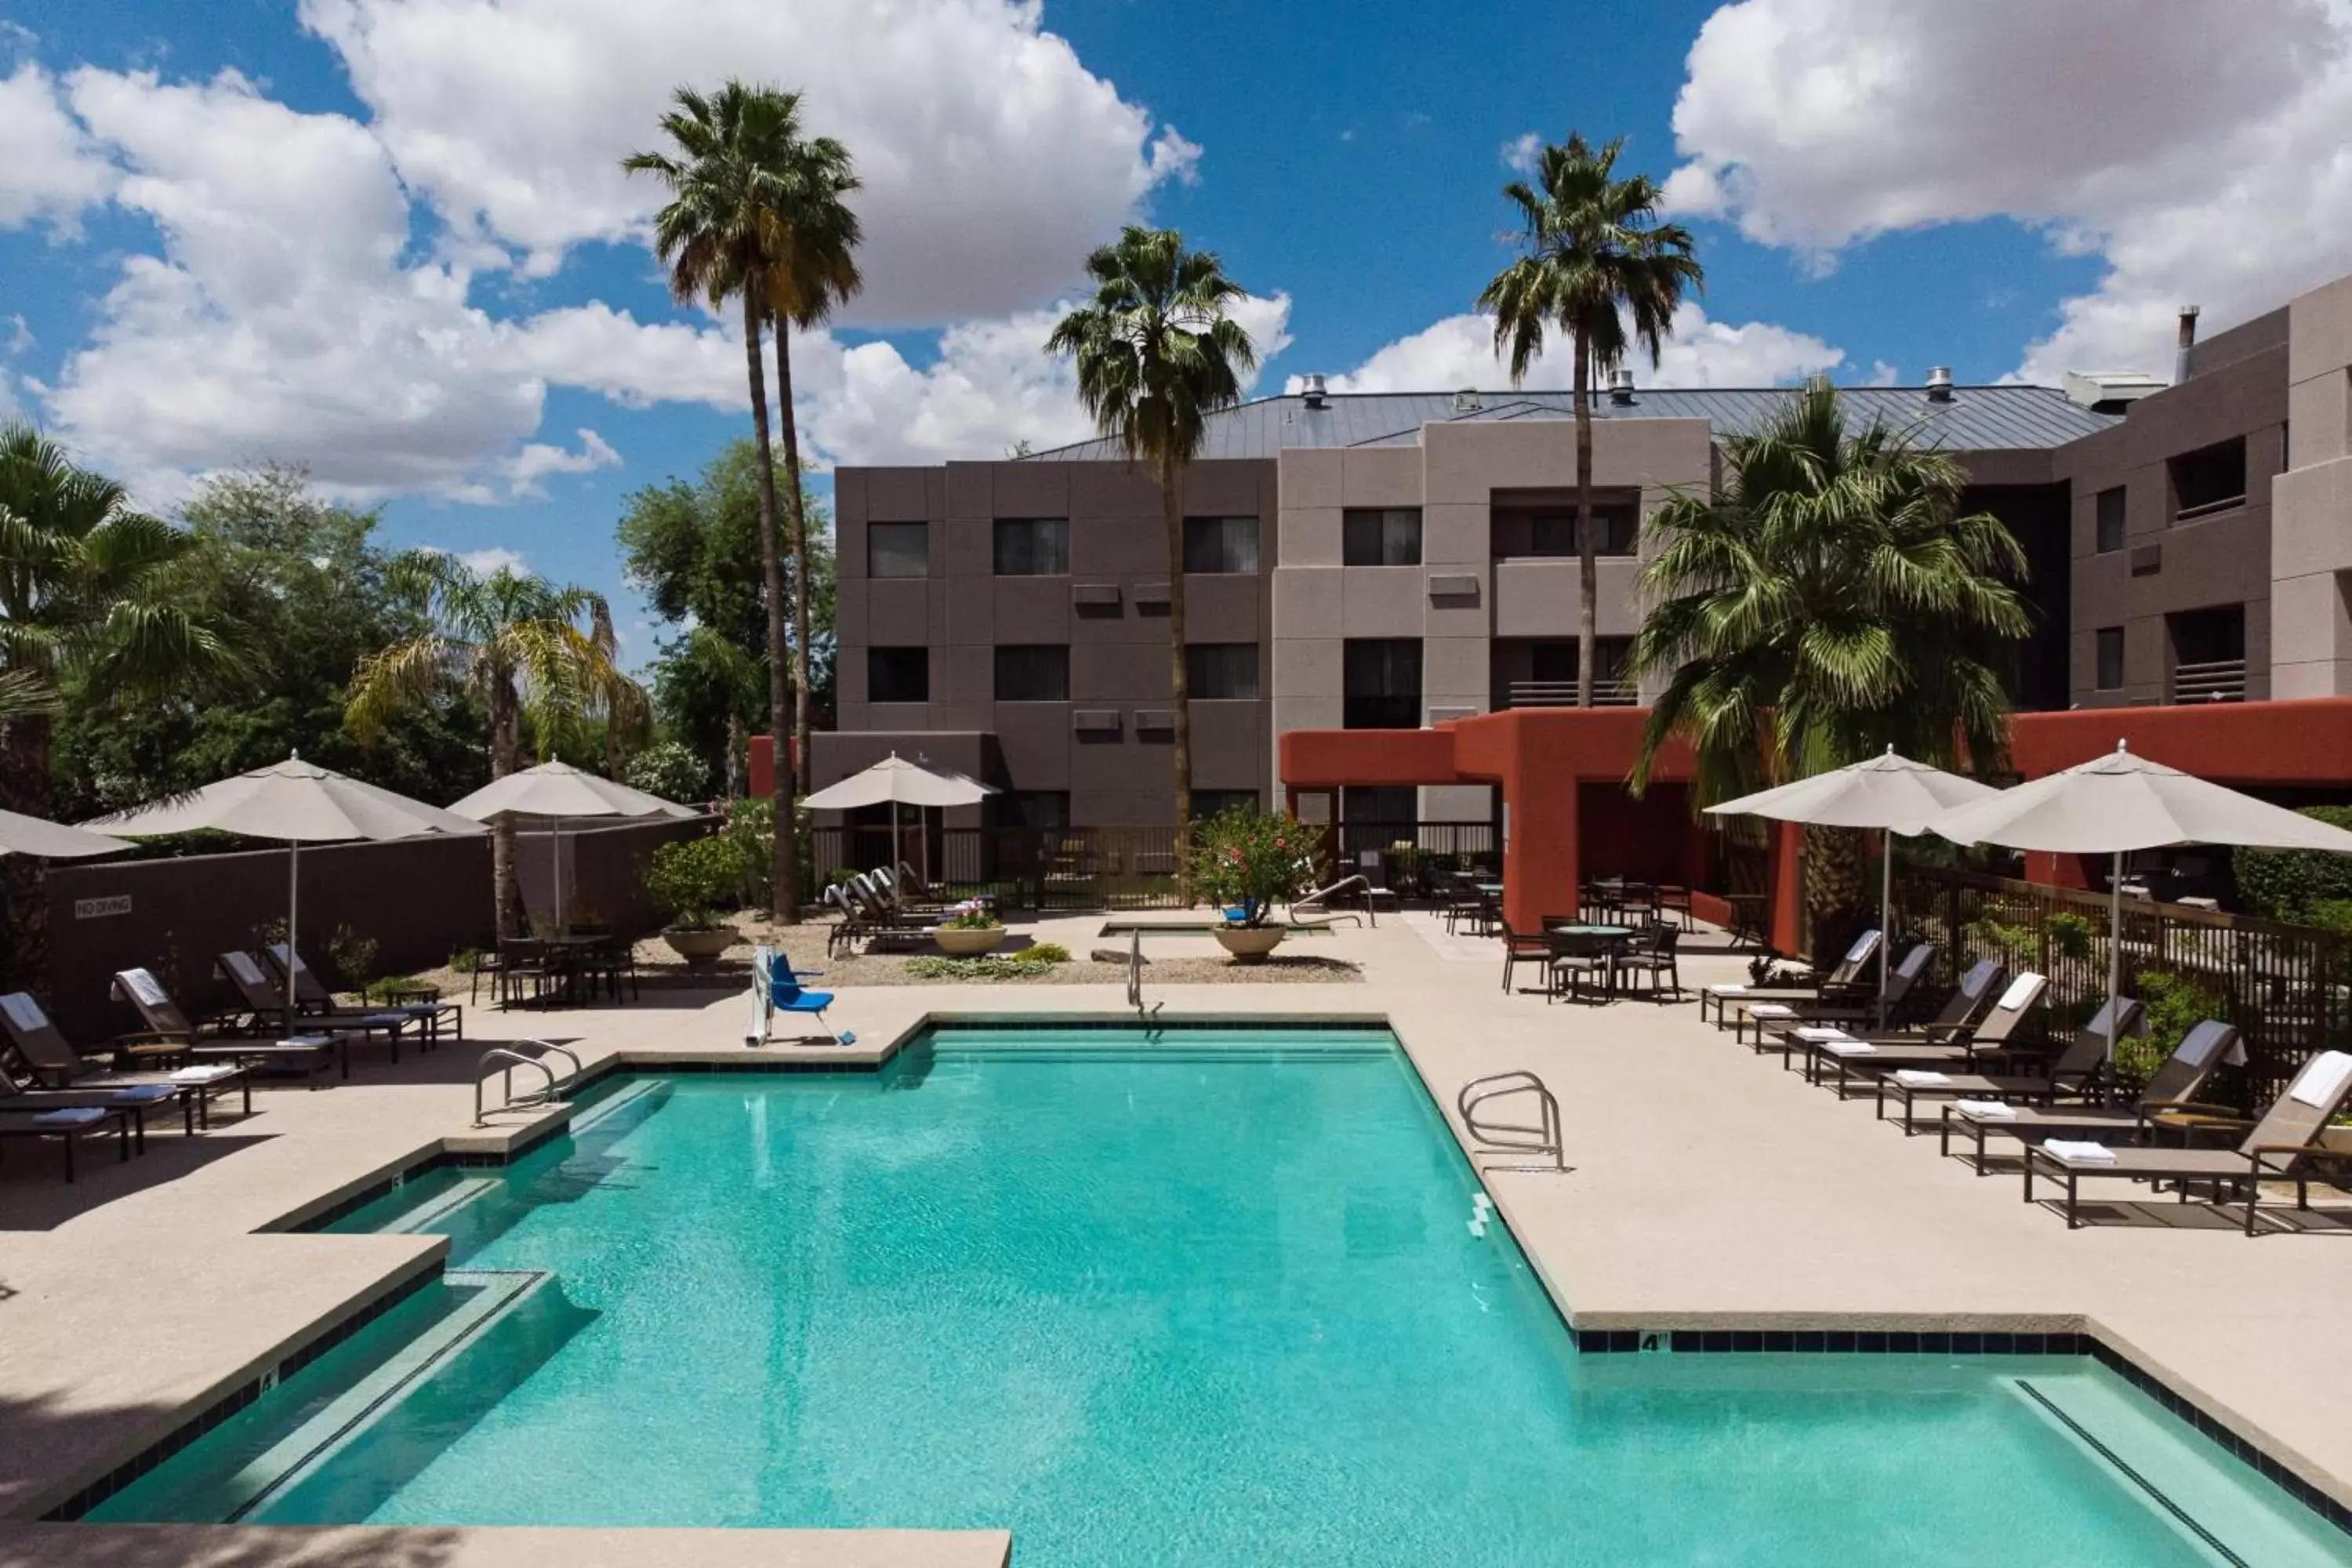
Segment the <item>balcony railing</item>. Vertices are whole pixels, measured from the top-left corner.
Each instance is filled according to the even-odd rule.
[[[1544,681],[1528,680],[1508,682],[1506,692],[1507,708],[1572,707],[1578,703],[1577,681]],[[1638,692],[1633,683],[1616,678],[1604,677],[1595,681],[1593,696],[1595,706],[1633,706],[1638,702]]]
[[[2172,700],[2179,704],[2210,702],[2243,702],[2246,699],[2246,664],[2242,658],[2177,664],[2173,677]]]

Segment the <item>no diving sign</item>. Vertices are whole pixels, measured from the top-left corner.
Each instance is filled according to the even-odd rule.
[[[132,909],[132,897],[127,893],[99,898],[77,900],[74,906],[75,919],[81,920],[130,914]]]

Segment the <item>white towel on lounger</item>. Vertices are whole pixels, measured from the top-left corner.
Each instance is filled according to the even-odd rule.
[[[1834,1026],[1805,1026],[1791,1031],[1795,1037],[1811,1043],[1822,1043],[1853,1038],[1845,1030]]]
[[[169,1074],[172,1082],[185,1084],[205,1083],[235,1074],[240,1069],[233,1065],[215,1064],[194,1066],[180,1068]]]
[[[1948,1086],[1951,1080],[1948,1075],[1939,1071],[1906,1068],[1898,1070],[1894,1077],[1906,1087],[1934,1087]]]
[[[1710,994],[1731,995],[1743,994],[1749,989],[1746,984],[1727,983],[1709,985],[1706,989]]]
[[[1842,1058],[1874,1054],[1877,1047],[1869,1042],[1852,1038],[1844,1038],[1819,1042],[1822,1050]]]
[[[1963,1118],[1978,1121],[2002,1121],[2014,1120],[2017,1114],[2015,1109],[2003,1100],[1962,1099],[1954,1101],[1954,1108]]]
[[[2045,1152],[2069,1165],[2083,1164],[2114,1163],[2117,1156],[2102,1143],[2093,1141],[2046,1140],[2042,1146]]]
[[[1783,1004],[1765,1003],[1751,1005],[1748,1010],[1750,1016],[1756,1017],[1788,1017],[1795,1016],[1795,1008]]]
[[[2314,1057],[2296,1076],[2290,1090],[2291,1098],[2311,1108],[2324,1110],[2335,1103],[2341,1094],[2347,1079],[2352,1077],[2352,1055],[2338,1051],[2327,1051]]]

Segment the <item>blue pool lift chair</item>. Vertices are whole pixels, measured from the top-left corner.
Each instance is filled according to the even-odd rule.
[[[838,1045],[856,1044],[855,1031],[836,1031],[824,1016],[835,999],[834,993],[805,990],[802,981],[818,976],[822,972],[795,973],[786,953],[762,945],[755,949],[753,965],[753,1024],[745,1042],[750,1046],[763,1046],[772,1038],[775,1014],[787,1013],[811,1016]]]

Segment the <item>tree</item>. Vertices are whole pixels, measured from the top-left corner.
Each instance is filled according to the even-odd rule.
[[[647,152],[628,156],[623,167],[660,177],[671,196],[656,218],[655,241],[678,300],[706,299],[715,309],[740,298],[754,431],[769,664],[770,729],[779,746],[794,732],[786,693],[788,647],[784,585],[778,545],[774,474],[760,336],[768,319],[796,320],[795,310],[821,316],[857,285],[848,257],[858,237],[856,223],[838,197],[855,185],[845,151],[827,139],[804,140],[799,135],[797,96],[753,87],[737,80],[709,96],[681,88],[661,127],[680,155]],[[772,913],[787,923],[799,919],[791,769],[773,769],[777,820]],[[790,460],[793,463],[796,543],[805,543],[805,519],[798,501],[796,441],[788,383],[782,391]],[[779,373],[789,376],[788,353],[780,342]],[[779,261],[793,274],[774,276]]]
[[[747,438],[723,447],[693,481],[674,479],[631,493],[617,529],[626,580],[645,592],[656,615],[678,630],[663,643],[652,666],[653,686],[665,735],[688,744],[725,779],[730,795],[740,794],[745,737],[760,720],[764,647],[755,448]],[[830,718],[834,681],[834,556],[822,500],[804,495],[803,505],[814,525],[805,563],[787,562],[787,591],[810,615],[808,690],[819,722]]]
[[[1095,295],[1059,321],[1045,346],[1074,358],[1079,398],[1103,436],[1118,443],[1130,462],[1146,463],[1160,488],[1169,555],[1173,755],[1180,896],[1191,902],[1192,767],[1185,633],[1183,472],[1202,446],[1209,416],[1241,400],[1241,377],[1257,363],[1254,342],[1228,312],[1244,290],[1225,276],[1215,253],[1186,250],[1180,232],[1129,226],[1117,243],[1097,247],[1085,262]]]
[[[389,570],[393,585],[432,617],[427,630],[365,658],[353,676],[346,719],[362,742],[375,739],[395,715],[453,687],[469,691],[486,712],[486,742],[492,778],[506,777],[520,765],[523,725],[528,720],[542,759],[594,718],[634,732],[646,727],[650,710],[643,691],[618,668],[609,606],[595,592],[503,568],[483,576],[448,555],[418,552],[395,558]],[[494,824],[493,865],[497,927],[501,938],[521,934],[524,916],[516,879],[512,823]]]
[[[1679,225],[1655,223],[1660,189],[1648,176],[1615,177],[1622,137],[1597,150],[1573,132],[1565,144],[1543,147],[1536,169],[1539,189],[1515,180],[1502,193],[1517,210],[1527,252],[1492,279],[1477,302],[1494,316],[1496,348],[1509,347],[1510,375],[1516,386],[1543,351],[1548,329],[1558,329],[1572,342],[1578,544],[1581,598],[1579,625],[1578,705],[1592,706],[1597,641],[1597,567],[1592,501],[1591,384],[1595,376],[1619,368],[1634,342],[1646,349],[1654,366],[1684,291],[1701,289],[1704,279],[1688,231]]]
[[[1966,476],[1954,459],[1877,422],[1852,430],[1836,391],[1823,381],[1790,397],[1760,428],[1725,442],[1725,479],[1719,494],[1676,496],[1650,521],[1642,586],[1650,607],[1628,656],[1634,675],[1666,679],[1648,720],[1633,783],[1645,786],[1658,749],[1675,737],[1688,741],[1696,754],[1698,805],[1875,756],[1887,747],[1945,768],[1996,769],[2005,753],[2010,699],[2001,675],[2030,623],[2016,587],[2027,570],[2023,552],[1996,516],[1960,510]]]

